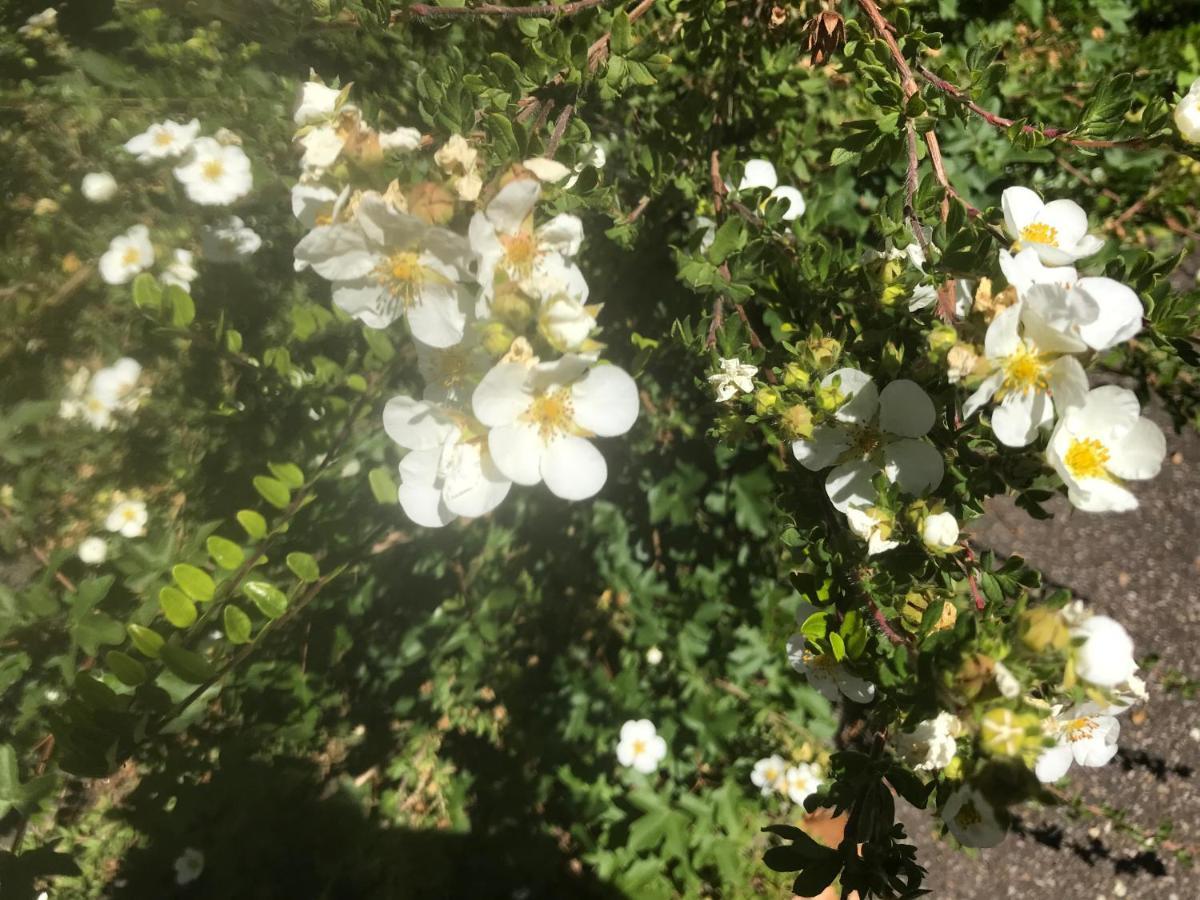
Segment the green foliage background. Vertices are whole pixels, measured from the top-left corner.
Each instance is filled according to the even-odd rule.
[[[606,7],[563,20],[389,19],[388,3],[287,0],[118,3],[65,4],[57,44],[23,40],[14,32],[39,3],[0,3],[4,227],[0,232],[0,485],[0,582],[0,726],[15,756],[0,761],[1,832],[30,817],[24,854],[2,856],[4,893],[61,870],[52,897],[148,897],[174,892],[172,864],[185,847],[203,848],[206,870],[190,895],[222,897],[780,896],[790,880],[763,868],[761,825],[797,815],[756,794],[748,770],[758,756],[824,754],[837,728],[828,704],[787,669],[783,646],[802,598],[792,588],[794,514],[820,493],[770,450],[770,430],[721,413],[701,381],[709,358],[701,345],[720,260],[696,252],[695,214],[710,211],[710,154],[731,172],[737,161],[764,155],[805,192],[808,210],[785,241],[729,231],[718,240],[738,249],[728,289],[778,342],[819,328],[844,340],[883,331],[919,366],[924,335],[875,304],[855,267],[862,250],[898,230],[903,171],[895,93],[852,46],[838,72],[804,64],[803,8],[771,28],[768,5],[666,0],[630,27]],[[560,202],[586,220],[585,273],[605,311],[607,355],[634,372],[644,393],[641,420],[629,438],[606,442],[610,479],[598,501],[570,506],[539,490],[516,494],[489,519],[431,532],[409,526],[387,491],[396,456],[377,423],[382,400],[420,385],[411,346],[331,313],[325,283],[292,272],[292,96],[310,68],[354,86],[355,99],[380,126],[415,125],[438,136],[476,132],[496,164],[538,153],[554,123],[510,125],[523,95],[579,104],[557,158],[572,165],[595,140],[609,157]],[[1023,1],[1007,6],[946,0],[884,9],[942,39],[933,63],[1010,118],[1085,127],[1095,84],[1127,71],[1123,109],[1170,97],[1200,73],[1200,29],[1184,5]],[[1161,391],[1181,423],[1196,416],[1190,294],[1167,294],[1164,261],[1185,245],[1168,220],[1195,228],[1200,165],[1164,150],[1087,153],[1007,135],[927,91],[954,185],[985,211],[1011,182],[1078,199],[1099,222],[1148,197],[1106,262],[1161,298],[1146,338],[1113,363]],[[274,528],[262,573],[299,603],[307,589],[284,563],[288,553],[311,553],[330,580],[301,612],[278,619],[231,675],[178,717],[127,718],[119,684],[90,678],[127,639],[124,622],[162,626],[157,596],[178,563],[208,567],[223,584],[234,568],[210,564],[207,537],[253,545],[235,515],[260,509]],[[143,297],[80,275],[132,221],[146,221],[164,244],[186,243],[208,216],[120,149],[126,139],[166,116],[235,130],[254,164],[255,191],[233,210],[265,238],[251,265],[206,267],[192,288],[194,319],[173,298]],[[55,418],[70,371],[131,354],[146,367],[152,397],[128,429],[100,434]],[[96,576],[73,556],[118,489],[144,491],[153,527]],[[619,723],[644,716],[656,722],[671,748],[660,777],[641,778],[614,766]],[[967,271],[986,235],[966,220],[942,240],[941,272]],[[123,186],[117,202],[98,208],[78,195],[82,175],[109,169]],[[185,632],[201,654],[227,652],[215,618]],[[297,503],[274,463],[299,465],[310,502]],[[284,482],[283,511],[264,501],[251,483],[258,475]],[[612,58],[590,73],[586,48],[611,28]],[[1027,473],[996,472],[988,489],[1034,490]],[[33,778],[52,728],[60,738],[49,779]],[[177,705],[194,686],[167,671],[158,684]],[[721,334],[723,356],[746,345],[734,324]],[[927,178],[920,205],[929,214],[939,199]],[[256,632],[271,621],[243,598]]]

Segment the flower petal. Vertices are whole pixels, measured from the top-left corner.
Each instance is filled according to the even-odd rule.
[[[639,401],[637,388],[633,379],[622,369],[613,365],[597,365],[571,387],[575,424],[600,436],[615,436],[627,433],[638,417]]]
[[[852,507],[872,506],[877,496],[872,480],[881,470],[873,464],[865,461],[855,461],[838,466],[829,473],[826,480],[826,492],[835,508],[844,513]]]
[[[1109,447],[1110,456],[1106,464],[1108,471],[1122,479],[1133,480],[1143,480],[1155,477],[1159,472],[1166,453],[1166,443],[1164,435],[1158,425],[1146,418],[1139,418],[1135,425],[1121,439]]]
[[[839,392],[848,399],[835,414],[835,418],[843,422],[865,424],[873,418],[878,408],[878,390],[870,376],[859,370],[851,368],[842,368],[826,376],[821,382],[822,387],[830,388],[837,382]]]
[[[778,183],[778,179],[775,167],[770,161],[763,159],[750,159],[746,164],[743,176],[738,186],[738,191],[757,188],[774,189]]]
[[[535,179],[523,178],[511,182],[499,191],[487,207],[485,214],[497,231],[507,234],[512,234],[518,231],[538,200],[541,190],[539,182]]]
[[[879,397],[879,424],[882,430],[901,436],[915,438],[927,434],[935,422],[936,412],[931,398],[921,387],[911,380],[898,379],[885,386]]]
[[[1046,784],[1056,782],[1065,776],[1073,761],[1073,755],[1071,747],[1068,743],[1063,743],[1044,751],[1038,757],[1035,767],[1035,774],[1039,781]]]
[[[883,454],[885,462],[884,471],[888,478],[899,485],[904,492],[919,496],[934,490],[940,485],[944,475],[944,463],[941,453],[932,445],[922,440],[906,438],[884,446]]]
[[[406,317],[413,336],[423,343],[438,349],[454,346],[462,340],[467,320],[467,313],[460,301],[461,295],[456,283],[436,282],[424,285],[418,299],[406,310]]]
[[[1141,330],[1144,310],[1138,295],[1128,287],[1111,279],[1099,277],[1081,278],[1076,284],[1073,292],[1084,296],[1096,309],[1095,319],[1078,327],[1078,333],[1089,347],[1098,350],[1105,350],[1131,339]]]
[[[782,217],[784,221],[792,221],[805,213],[806,205],[801,193],[797,188],[790,186],[780,186],[771,191],[769,198],[779,200],[788,206]]]
[[[515,483],[527,486],[535,485],[542,480],[541,469],[542,456],[546,449],[536,429],[521,422],[494,427],[488,434],[488,449],[497,469],[506,477]]]
[[[1013,186],[1004,190],[1001,198],[1006,228],[1012,238],[1018,239],[1023,228],[1035,221],[1045,205],[1037,193],[1023,186]]]
[[[830,426],[816,426],[809,439],[798,439],[792,443],[792,450],[795,457],[807,470],[816,471],[835,464],[839,457],[850,447],[850,436],[844,429]]]
[[[531,406],[532,398],[525,386],[530,372],[524,365],[514,362],[500,362],[487,372],[476,387],[472,396],[472,408],[475,416],[484,426],[495,427],[510,424]]]
[[[996,436],[1004,445],[1012,447],[1023,447],[1032,442],[1038,428],[1046,418],[1048,405],[1051,415],[1053,408],[1046,394],[1036,391],[1025,393],[1011,393],[1005,396],[1001,404],[993,411],[991,423]]]
[[[594,496],[603,486],[607,477],[607,466],[603,456],[588,440],[574,435],[569,435],[559,438],[549,445],[541,459],[541,476],[549,490],[561,499],[577,501]]]
[[[428,450],[441,447],[454,426],[449,422],[437,415],[433,407],[429,404],[401,394],[390,399],[385,406],[382,417],[385,433],[400,446],[413,451]]]

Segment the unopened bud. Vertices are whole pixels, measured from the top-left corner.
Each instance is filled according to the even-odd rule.
[[[777,390],[771,387],[764,386],[756,391],[755,396],[755,410],[758,415],[765,415],[771,408],[775,406],[779,399],[779,395]]]
[[[903,284],[886,284],[883,288],[880,294],[880,302],[885,307],[892,307],[908,296],[908,290]]]
[[[784,429],[791,438],[810,438],[813,430],[812,413],[807,407],[801,404],[796,404],[785,409],[781,417]]]
[[[1022,642],[1030,649],[1036,652],[1042,652],[1048,649],[1060,650],[1066,647],[1070,639],[1068,626],[1058,611],[1043,607],[1028,610],[1022,614],[1020,621],[1020,634]]]
[[[792,362],[786,365],[784,369],[783,380],[784,385],[790,387],[807,386],[810,380],[809,373],[801,366],[797,363]]]
[[[432,182],[421,182],[411,187],[407,195],[408,212],[420,220],[432,225],[444,225],[453,217],[455,210],[455,202],[453,196],[444,188]]]
[[[841,343],[833,338],[826,337],[814,341],[810,341],[809,348],[813,363],[818,368],[829,368],[833,366],[840,356],[842,349]]]
[[[966,699],[970,700],[977,696],[985,686],[991,683],[993,676],[994,659],[984,654],[976,654],[965,659],[955,676],[955,685]]]
[[[958,343],[958,335],[956,329],[951,325],[944,323],[938,323],[931,331],[928,338],[929,346],[932,352],[939,355],[948,351]]]
[[[514,339],[514,334],[509,328],[500,322],[492,321],[484,326],[481,333],[481,344],[487,353],[494,357],[499,357],[509,351]]]

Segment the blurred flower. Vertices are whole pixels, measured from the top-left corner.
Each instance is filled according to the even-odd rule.
[[[1071,628],[1071,637],[1080,643],[1075,649],[1075,663],[1076,673],[1082,680],[1101,687],[1111,688],[1128,682],[1134,677],[1137,668],[1132,640],[1124,627],[1109,616],[1093,615]]]
[[[150,241],[147,227],[139,224],[133,226],[124,233],[113,238],[108,249],[102,256],[99,262],[99,270],[102,280],[109,284],[125,284],[152,265],[155,259],[155,250]]]
[[[241,147],[234,145],[224,145],[211,138],[199,138],[192,143],[190,160],[174,170],[175,177],[182,183],[189,198],[200,205],[227,205],[244,196],[250,191],[253,181],[250,161]]]
[[[90,536],[81,542],[77,550],[77,555],[82,562],[88,565],[100,565],[107,559],[108,551],[107,542],[100,536]]]
[[[937,550],[945,550],[951,548],[957,544],[959,537],[959,526],[955,517],[950,512],[939,512],[926,516],[922,528],[922,539],[927,547]]]
[[[1086,767],[1098,767],[1106,765],[1117,754],[1120,729],[1119,721],[1110,715],[1101,714],[1093,704],[1085,704],[1060,715],[1054,715],[1044,723],[1050,734],[1057,738],[1057,744],[1039,755],[1035,768],[1036,777],[1043,783],[1054,783],[1065,776],[1073,762]]]
[[[1028,247],[1035,249],[1042,262],[1050,266],[1069,265],[1080,259],[1093,255],[1103,247],[1103,240],[1088,233],[1087,213],[1073,201],[1063,198],[1045,204],[1037,193],[1027,188],[1015,186],[1006,189],[1001,197],[1006,229],[1014,241],[1014,248],[1019,250]]]
[[[190,148],[199,133],[200,124],[196,118],[185,124],[180,124],[172,120],[168,120],[152,125],[144,132],[128,140],[123,146],[126,151],[136,156],[139,162],[146,164],[162,159],[180,157]]]
[[[663,652],[658,646],[653,646],[648,648],[645,655],[645,659],[648,664],[652,666],[657,666],[663,661]]]
[[[815,767],[810,763],[802,763],[796,766],[788,767],[784,777],[784,787],[789,798],[794,804],[802,804],[812,794],[819,790],[823,783]]]
[[[796,671],[808,678],[809,683],[831,702],[836,702],[841,694],[857,703],[867,703],[873,701],[876,686],[850,672],[830,654],[814,653],[806,647],[806,639],[801,633],[789,637],[787,648],[789,662]]]
[[[1200,78],[1196,78],[1189,90],[1176,107],[1174,111],[1174,121],[1183,139],[1191,143],[1200,143]]]
[[[563,186],[567,189],[574,187],[583,171],[589,167],[601,170],[606,164],[606,151],[598,144],[589,144],[580,148],[577,162],[573,168],[573,173]]]
[[[657,734],[654,724],[646,719],[626,721],[621,728],[617,752],[618,761],[622,766],[631,767],[642,774],[649,774],[655,771],[667,752],[667,747],[663,738]]]
[[[894,527],[894,522],[887,513],[874,507],[851,506],[844,511],[851,531],[857,536],[868,543],[868,555],[872,556],[882,553],[899,546],[901,542],[891,539]]]
[[[121,499],[112,508],[105,521],[105,528],[111,532],[118,533],[127,538],[135,538],[145,535],[145,527],[148,520],[147,508],[144,502],[137,500]]]
[[[330,118],[336,110],[337,102],[342,90],[337,88],[329,87],[318,81],[309,80],[301,86],[293,119],[295,125],[302,126]]]
[[[766,758],[759,759],[754,765],[750,776],[752,784],[760,789],[762,795],[766,796],[774,792],[784,792],[786,788],[786,763],[784,759],[776,754]]]
[[[304,151],[301,163],[303,168],[314,176],[322,173],[336,162],[345,147],[345,139],[337,129],[330,125],[323,125],[311,130],[298,141]]]
[[[764,189],[769,192],[766,200],[779,200],[787,205],[782,217],[784,221],[791,221],[803,215],[806,207],[801,192],[795,187],[779,185],[776,170],[772,163],[763,159],[751,159],[746,164],[743,176],[736,189],[740,192],[745,190]]]
[[[754,391],[753,379],[758,370],[756,366],[746,363],[742,363],[738,358],[721,358],[719,362],[719,368],[717,372],[708,376],[708,381],[714,388],[717,402],[727,402],[739,393],[749,393]]]
[[[522,166],[533,174],[541,181],[547,183],[555,183],[562,180],[573,171],[561,163],[546,157],[535,157],[523,161]]]
[[[435,162],[450,179],[450,186],[463,201],[472,202],[477,199],[482,188],[482,180],[477,169],[478,151],[470,145],[462,135],[454,134],[434,154]]]
[[[1014,699],[1020,695],[1021,691],[1020,682],[1002,662],[996,661],[993,667],[993,676],[998,690],[1001,696],[1007,699]]]
[[[422,136],[421,132],[417,129],[409,127],[399,127],[388,132],[383,132],[378,135],[381,150],[386,152],[399,151],[413,151],[420,147]]]
[[[175,861],[174,866],[176,874],[175,878],[177,885],[182,886],[190,883],[198,878],[203,872],[205,861],[204,855],[200,850],[193,848],[187,848]]]
[[[81,184],[81,192],[88,201],[95,203],[103,203],[109,201],[115,196],[118,186],[114,177],[108,172],[87,173],[83,178]]]
[[[1133,392],[1116,386],[1106,385],[1091,390],[1077,407],[1067,411],[1052,436],[1045,456],[1067,486],[1068,498],[1075,507],[1091,512],[1126,511],[1138,507],[1137,499],[1122,483],[1128,480],[1145,480],[1157,475],[1166,454],[1166,443],[1161,429],[1149,419],[1141,416],[1138,400]]]
[[[173,251],[172,260],[166,267],[160,277],[162,283],[168,285],[175,285],[186,291],[190,291],[191,282],[199,275],[194,265],[194,256],[192,252],[186,249],[178,248]]]
[[[951,713],[942,710],[935,718],[922,721],[911,731],[898,733],[893,741],[903,761],[916,771],[936,771],[946,768],[955,757],[957,750],[957,737],[963,732],[960,720]]]
[[[965,784],[951,795],[941,811],[941,815],[951,833],[964,847],[988,848],[996,846],[1003,841],[1006,831],[998,822],[994,808],[979,791]]]
[[[635,381],[623,370],[613,365],[595,365],[585,357],[569,354],[554,362],[500,362],[487,373],[473,393],[472,405],[476,418],[490,429],[487,443],[498,469],[516,483],[529,486],[543,481],[553,494],[565,500],[584,500],[596,494],[607,480],[607,467],[604,458],[588,438],[592,436],[611,437],[626,433],[637,419],[639,403]]]
[[[844,513],[850,508],[873,506],[876,494],[873,481],[881,471],[907,493],[919,495],[939,486],[945,471],[941,453],[923,438],[936,422],[936,410],[928,394],[917,383],[904,379],[893,381],[880,392],[868,375],[856,369],[842,368],[824,377],[818,396],[827,410],[832,411],[836,423],[814,427],[811,438],[792,442],[793,455],[811,472],[834,466],[826,480],[826,491],[835,508]]]
[[[205,227],[201,234],[202,251],[205,259],[218,263],[231,263],[243,260],[254,254],[262,245],[261,237],[238,216],[230,216],[215,224]]]

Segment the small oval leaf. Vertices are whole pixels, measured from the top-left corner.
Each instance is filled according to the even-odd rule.
[[[169,670],[181,679],[190,683],[201,684],[215,677],[216,671],[205,657],[172,644],[165,644],[161,652],[161,658]]]
[[[172,569],[172,576],[186,594],[193,599],[200,602],[207,602],[213,598],[215,590],[215,585],[211,575],[195,566],[187,564],[177,564]]]
[[[147,672],[144,665],[132,657],[120,651],[109,651],[105,657],[106,664],[109,670],[124,684],[131,687],[135,687],[145,681],[147,677]]]
[[[127,630],[134,646],[140,653],[149,658],[158,658],[159,654],[164,643],[164,639],[152,629],[136,624],[128,624]]]
[[[303,472],[299,467],[291,463],[269,463],[268,467],[274,476],[288,487],[292,489],[297,489],[303,486],[305,480]]]
[[[242,644],[247,643],[251,640],[252,624],[250,618],[239,608],[231,604],[224,608],[223,617],[226,636],[233,644]]]
[[[287,611],[288,601],[286,595],[272,584],[260,581],[251,581],[243,584],[242,589],[243,594],[252,601],[263,614],[270,619],[277,619]]]
[[[207,538],[206,544],[209,554],[217,565],[226,570],[235,570],[245,561],[245,553],[239,545],[229,540],[216,535]]]
[[[197,620],[197,613],[195,605],[182,591],[170,586],[164,586],[159,593],[159,604],[167,620],[177,628],[187,628]]]
[[[261,514],[253,510],[243,509],[237,513],[236,518],[251,539],[260,540],[267,535],[267,522]]]
[[[288,553],[286,563],[289,569],[302,581],[310,583],[315,581],[319,578],[320,572],[318,564],[314,557],[309,554],[301,552]]]
[[[253,478],[253,485],[260,495],[270,504],[281,509],[286,508],[291,499],[289,488],[281,481],[275,478],[260,475]]]

